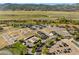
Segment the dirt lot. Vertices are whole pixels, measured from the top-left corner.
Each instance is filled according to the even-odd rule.
[[[0,55],[12,55],[12,53],[8,50],[4,49],[6,50],[1,50],[0,53]]]
[[[5,41],[0,35],[0,49],[7,45],[8,45],[7,41]]]
[[[79,49],[76,45],[71,42],[72,40],[73,39],[67,40],[69,39],[62,39],[62,40],[58,42],[53,46],[49,49],[49,52],[53,52],[51,53],[55,52],[57,56],[58,55],[79,55]],[[62,46],[63,47],[59,47],[60,44],[61,46],[63,41],[65,43],[69,46],[66,47]],[[64,53],[65,48],[66,49],[70,49],[69,48],[72,50],[68,53]],[[60,52],[60,53],[56,51],[59,50]]]
[[[33,34],[36,33],[28,28],[19,29],[15,28],[8,27],[10,28],[6,27],[5,30],[7,31],[4,31],[4,32],[0,34],[0,48],[2,48],[8,45],[10,45],[14,43],[16,39],[17,40],[21,40],[29,37],[33,35],[35,35]]]

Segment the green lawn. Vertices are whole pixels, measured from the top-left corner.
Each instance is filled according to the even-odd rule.
[[[18,42],[14,44],[13,44],[11,48],[8,49],[12,52],[14,53],[12,54],[21,55],[28,53],[27,52],[27,47],[19,42]]]

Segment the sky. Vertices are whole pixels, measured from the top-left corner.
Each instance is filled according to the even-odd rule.
[[[79,3],[79,0],[0,0],[0,3]]]

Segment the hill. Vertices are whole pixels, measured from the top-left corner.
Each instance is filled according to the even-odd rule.
[[[30,11],[78,11],[79,9],[79,3],[71,4],[63,4],[62,3],[60,4],[55,3],[57,4],[51,4],[53,3],[49,4],[48,3],[46,4],[20,4],[12,3],[14,4],[10,3],[6,3],[4,4],[0,4],[0,10],[4,11],[3,10],[5,11],[6,10],[16,11],[17,10]]]

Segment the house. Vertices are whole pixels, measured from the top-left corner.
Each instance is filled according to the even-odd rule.
[[[43,25],[34,25],[30,27],[32,30],[36,30],[45,28],[47,26]]]
[[[32,43],[34,43],[38,41],[40,39],[36,37],[33,37],[27,40],[30,41]]]
[[[33,55],[32,50],[32,48],[29,48],[28,50],[28,54],[31,55]]]
[[[36,52],[33,54],[37,55],[41,55],[41,52]]]
[[[53,32],[54,31],[59,35],[63,36],[63,37],[67,38],[71,37],[70,33],[64,28],[60,28],[55,26],[53,27],[52,28]]]
[[[48,34],[50,35],[48,36],[53,38],[58,36],[58,34],[54,31],[52,31]]]
[[[37,32],[42,39],[47,39],[48,37],[46,34],[41,31],[39,31]]]
[[[42,47],[38,47],[36,50],[36,52],[41,52],[42,51]]]
[[[38,38],[34,36],[32,37],[28,38],[30,39],[25,40],[24,45],[29,46],[27,47],[31,48],[36,44],[34,43],[38,42],[39,38]]]
[[[45,43],[46,43],[46,40],[44,39],[40,42]]]
[[[25,45],[30,48],[31,48],[35,45],[34,44],[28,41],[26,41],[24,45]]]

